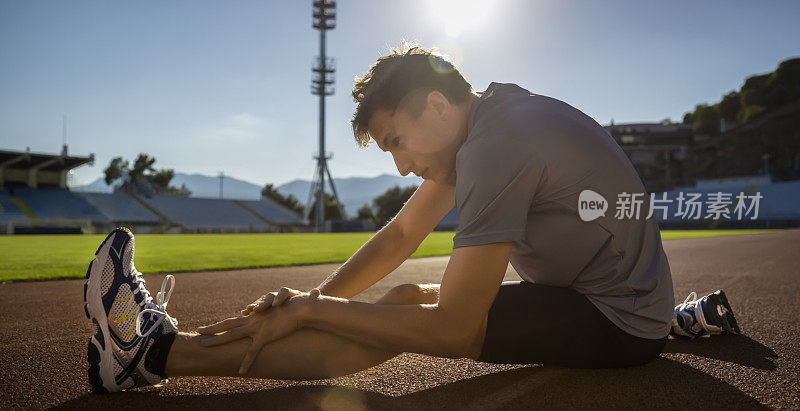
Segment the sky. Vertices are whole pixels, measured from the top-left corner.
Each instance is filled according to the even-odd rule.
[[[115,155],[132,160],[141,151],[157,157],[156,166],[186,173],[225,174],[261,185],[312,178],[318,135],[318,97],[310,94],[311,64],[319,52],[319,33],[311,27],[312,0],[232,1],[46,1],[0,0],[0,149],[60,153],[62,141],[62,119],[65,115],[70,155],[95,155],[95,165],[76,168],[70,184],[84,185],[101,176],[106,165]],[[336,93],[327,99],[326,132],[331,172],[334,177],[398,175],[390,154],[373,147],[362,151],[356,147],[349,122],[356,106],[349,94],[354,77],[363,75],[376,60],[405,39],[436,49],[454,62],[477,92],[494,82],[516,83],[532,92],[564,100],[606,126],[613,117],[614,123],[678,121],[698,103],[713,103],[742,84],[748,76],[773,71],[782,60],[800,56],[800,1],[750,1],[486,0],[481,2],[420,0],[390,1],[338,0],[336,28],[327,34],[328,55],[336,58]]]

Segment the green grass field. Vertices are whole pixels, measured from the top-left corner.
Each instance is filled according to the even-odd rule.
[[[209,234],[187,235],[137,235],[136,240],[136,267],[143,272],[173,272],[312,264],[344,261],[371,237],[372,233],[338,233],[334,234]],[[23,235],[17,236],[0,236],[0,282],[10,282],[22,280],[40,280],[82,277],[104,235]],[[452,250],[452,232],[433,232],[420,246],[414,257],[448,255]],[[772,230],[693,230],[689,231],[662,231],[662,239],[693,238],[764,233]]]

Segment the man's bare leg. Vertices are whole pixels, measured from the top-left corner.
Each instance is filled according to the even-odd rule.
[[[286,337],[266,345],[262,350],[246,376],[260,378],[304,380],[329,378],[354,373],[381,363],[399,354],[395,352],[388,352],[344,338],[334,334],[312,329],[302,329]],[[199,344],[199,335],[181,333],[175,339],[167,359],[166,372],[167,376],[239,376],[238,370],[250,342],[249,338],[214,347],[204,347]],[[418,285],[412,284],[405,284],[393,288],[376,303],[383,304],[432,304],[438,301],[439,284]]]

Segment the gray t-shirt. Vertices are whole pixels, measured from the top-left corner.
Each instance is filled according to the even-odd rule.
[[[533,283],[572,288],[585,295],[615,324],[628,333],[645,338],[662,338],[668,334],[674,306],[673,287],[670,270],[655,217],[648,218],[649,198],[639,177],[626,155],[602,126],[585,114],[566,103],[550,97],[534,94],[514,84],[492,83],[474,104],[468,122],[468,136],[456,156],[455,190],[459,227],[454,239],[454,248],[498,242],[513,242],[511,264],[522,278]],[[579,196],[583,190],[591,190],[604,197],[608,205],[605,215],[586,222],[579,215]],[[614,211],[619,194],[643,193],[640,218],[618,218]],[[553,307],[555,315],[560,307]]]

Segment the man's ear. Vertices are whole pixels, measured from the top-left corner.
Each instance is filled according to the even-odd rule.
[[[449,100],[439,91],[433,91],[428,94],[427,98],[427,102],[428,106],[432,108],[434,112],[438,117],[443,118],[448,117],[451,107]]]

